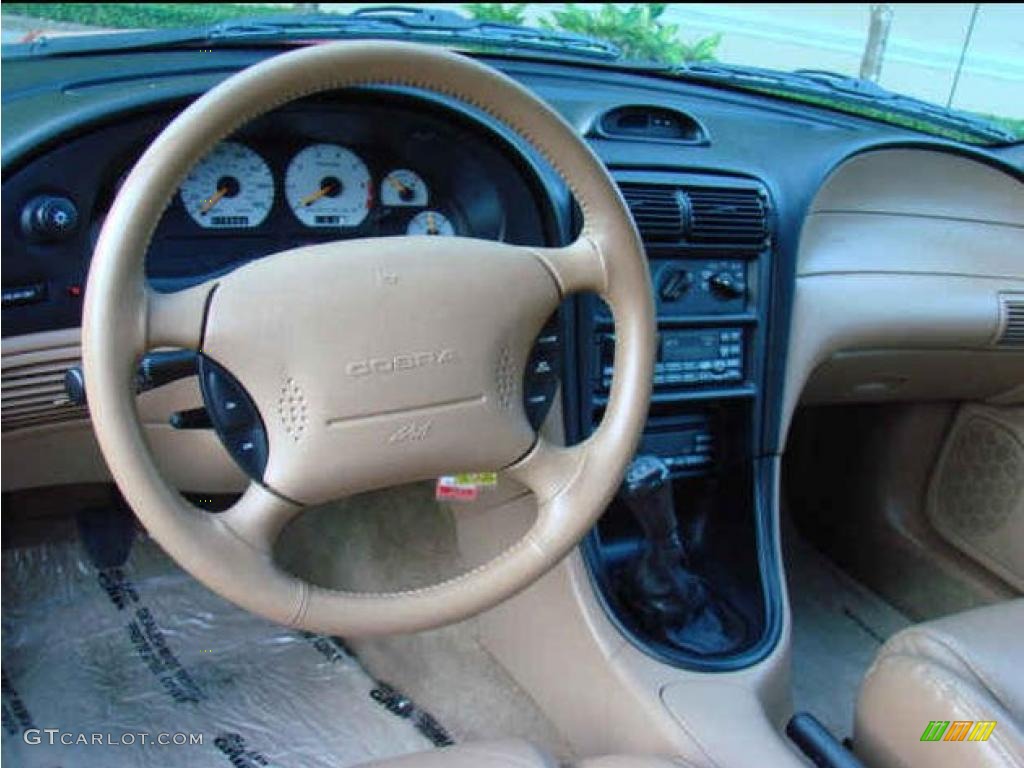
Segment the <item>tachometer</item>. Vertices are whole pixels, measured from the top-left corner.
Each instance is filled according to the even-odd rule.
[[[382,205],[389,206],[417,206],[422,207],[428,204],[429,195],[427,186],[423,179],[414,171],[406,169],[397,169],[387,174],[381,185],[380,200]]]
[[[437,211],[427,210],[418,214],[410,220],[407,229],[407,234],[413,235],[451,236],[455,234],[454,226],[448,218]]]
[[[353,227],[359,225],[369,213],[373,193],[369,171],[363,161],[352,151],[334,144],[315,144],[302,149],[291,161],[286,172],[285,185],[286,199],[298,219],[309,227]]]
[[[180,195],[183,205],[196,223],[205,228],[246,228],[258,226],[267,218],[273,204],[274,182],[270,168],[260,155],[245,145],[235,142],[221,142],[195,166],[180,187]]]

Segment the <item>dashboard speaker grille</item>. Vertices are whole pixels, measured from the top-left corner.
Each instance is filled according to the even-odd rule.
[[[1001,294],[1000,299],[1000,313],[1001,321],[1000,326],[1001,330],[996,342],[997,346],[1018,347],[1024,347],[1024,294]]]
[[[636,184],[621,184],[620,188],[624,198],[633,216],[641,236],[646,241],[679,241],[684,233],[684,209],[680,191],[677,187]]]
[[[767,236],[765,203],[756,190],[703,187],[685,189],[689,202],[691,222],[688,240],[698,243],[758,244],[763,242]]]
[[[0,382],[2,389],[0,408],[0,429],[7,431],[87,418],[87,408],[73,406],[67,402],[64,387],[64,374],[67,369],[80,363],[77,349],[66,349],[5,357]]]

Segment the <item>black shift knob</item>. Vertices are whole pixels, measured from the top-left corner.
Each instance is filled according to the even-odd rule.
[[[622,492],[628,496],[645,496],[659,491],[667,484],[669,477],[669,469],[666,463],[658,457],[651,455],[642,455],[634,458],[627,469]]]
[[[641,455],[636,457],[628,467],[621,493],[624,500],[643,529],[646,539],[656,548],[682,549],[678,538],[670,471],[664,460],[652,455]]]

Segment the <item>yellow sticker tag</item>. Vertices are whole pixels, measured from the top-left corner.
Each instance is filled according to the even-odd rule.
[[[478,472],[474,473],[467,473],[455,474],[454,479],[456,484],[465,486],[490,487],[496,486],[498,481],[496,472]]]

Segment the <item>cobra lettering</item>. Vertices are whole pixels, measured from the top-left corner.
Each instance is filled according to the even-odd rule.
[[[377,357],[354,361],[347,364],[345,370],[347,375],[358,378],[376,374],[385,375],[403,372],[425,367],[450,364],[456,362],[457,358],[454,350],[448,348],[433,352],[425,352],[396,355],[392,357]]]

